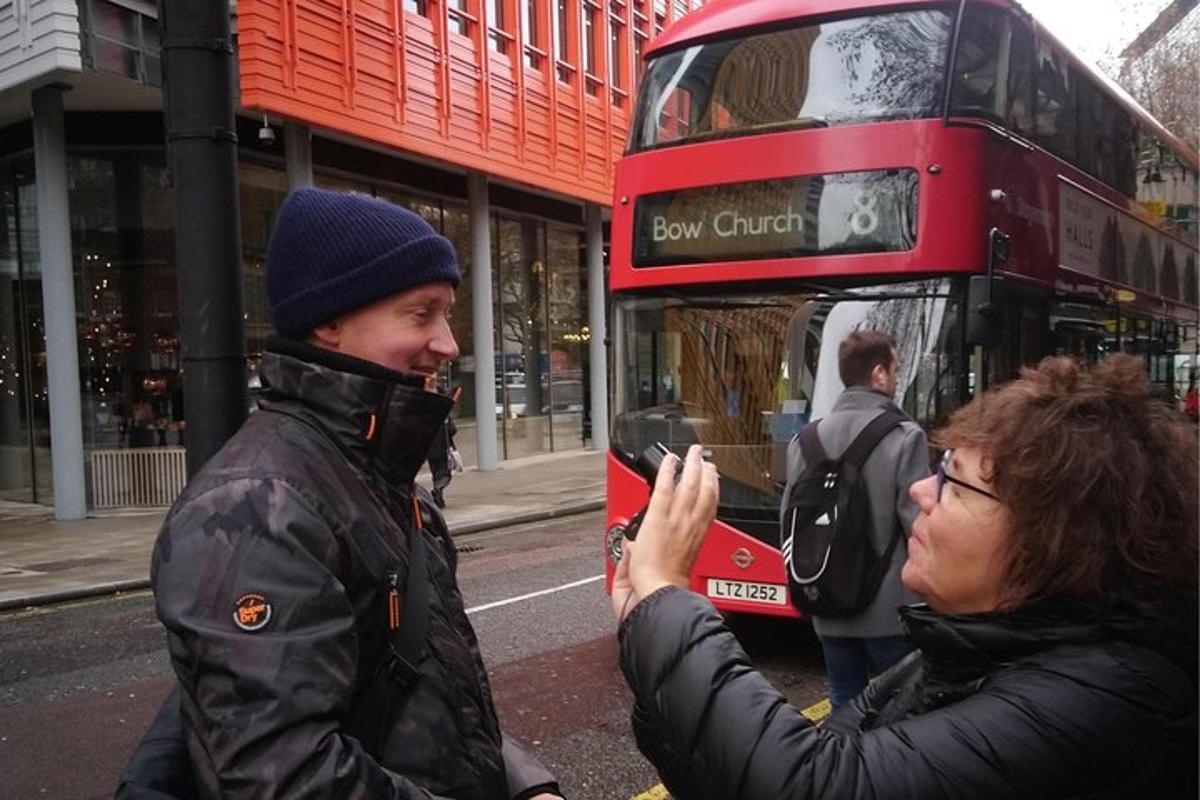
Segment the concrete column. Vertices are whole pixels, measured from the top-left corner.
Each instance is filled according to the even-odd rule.
[[[38,229],[47,351],[47,368],[51,437],[51,453],[55,517],[61,520],[75,520],[87,517],[76,314],[64,126],[63,95],[68,87],[53,85],[34,90],[32,98]]]
[[[588,295],[591,425],[593,449],[603,451],[609,450],[609,428],[607,374],[607,347],[605,273],[603,257],[603,244],[601,207],[590,203],[585,206]]]
[[[497,469],[498,465],[497,449],[495,364],[490,219],[487,178],[483,173],[471,172],[468,176],[468,191],[471,239],[471,265],[475,376],[475,400],[477,427],[478,468],[484,471]]]
[[[284,124],[285,140],[285,157],[287,182],[289,191],[302,187],[313,187],[311,132],[309,126],[289,121]]]

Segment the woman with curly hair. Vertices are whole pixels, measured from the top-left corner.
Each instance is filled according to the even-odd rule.
[[[685,589],[696,552],[715,511],[718,477],[693,448],[677,487],[664,464],[637,541],[628,545],[612,595],[621,624],[621,665],[635,696],[633,722],[639,745],[676,798],[932,798],[1197,797],[1197,450],[1194,430],[1178,412],[1154,399],[1140,361],[1120,354],[1087,371],[1068,358],[1052,358],[958,410],[933,441],[946,450],[937,473],[909,490],[920,508],[901,578],[926,603],[899,610],[916,652],[885,674],[818,729],[803,717],[757,673],[708,600]]]

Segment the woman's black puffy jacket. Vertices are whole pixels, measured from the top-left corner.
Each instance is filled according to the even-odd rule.
[[[803,717],[757,672],[707,599],[681,589],[666,587],[634,608],[620,630],[622,668],[635,694],[634,727],[640,749],[653,762],[676,800],[777,800],[783,798],[879,799],[1196,797],[1196,629],[1194,609],[1173,619],[1120,611],[1098,612],[1067,602],[1042,601],[1015,612],[943,617],[922,606],[901,609],[907,629],[920,650],[892,669],[819,729]]]

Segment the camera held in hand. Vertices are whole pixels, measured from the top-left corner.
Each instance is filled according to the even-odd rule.
[[[660,467],[664,459],[671,454],[671,450],[661,442],[656,442],[641,452],[635,460],[634,467],[640,476],[645,479],[652,492],[655,485]],[[648,507],[643,507],[631,520],[625,531],[625,538],[631,541],[635,540]],[[677,456],[675,466],[675,478],[676,484],[682,475],[683,460]]]

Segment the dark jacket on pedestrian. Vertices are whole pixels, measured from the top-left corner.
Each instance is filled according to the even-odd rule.
[[[190,483],[169,514],[153,553],[152,574],[159,616],[167,628],[171,661],[180,681],[187,744],[201,797],[448,798],[479,800],[522,797],[556,788],[548,772],[502,738],[479,649],[455,579],[456,556],[440,514],[412,481],[452,401],[421,389],[421,381],[372,364],[295,342],[274,341],[264,359],[261,407]],[[365,687],[382,663],[389,643],[389,582],[405,597],[412,536],[426,536],[428,617],[424,650],[413,683],[397,684],[386,702],[377,752],[366,752],[362,743],[376,737],[355,730]]]
[[[450,451],[456,448],[454,438],[457,432],[457,428],[453,420],[448,417],[436,435],[432,437],[427,456],[428,463],[432,479],[432,485],[435,490],[442,490],[451,483],[453,465],[451,463]]]
[[[819,728],[800,715],[755,669],[707,599],[674,586],[647,597],[632,610],[620,630],[622,668],[635,694],[633,722],[639,748],[654,763],[675,800],[762,800],[814,798],[901,800],[980,798],[1196,798],[1196,619],[1194,607],[1171,617],[1118,609],[1098,610],[1067,601],[1043,600],[1014,611],[955,616],[936,614],[924,606],[907,607],[901,612],[910,637],[920,649],[878,679],[866,692]]]
[[[863,475],[872,509],[872,547],[876,553],[885,553],[894,535],[900,535],[877,593],[871,603],[855,614],[845,617],[813,617],[814,630],[821,636],[866,638],[900,636],[903,631],[897,612],[898,607],[919,600],[900,582],[900,572],[907,558],[907,538],[918,510],[908,491],[911,484],[929,475],[929,455],[926,437],[919,425],[908,419],[881,440],[864,464]],[[843,391],[828,414],[820,420],[817,430],[822,447],[830,456],[840,457],[863,429],[883,412],[900,410],[889,396],[870,388],[852,385]],[[802,473],[805,463],[798,439],[793,439],[788,450],[787,473],[788,482],[782,497],[790,498],[792,486]]]

